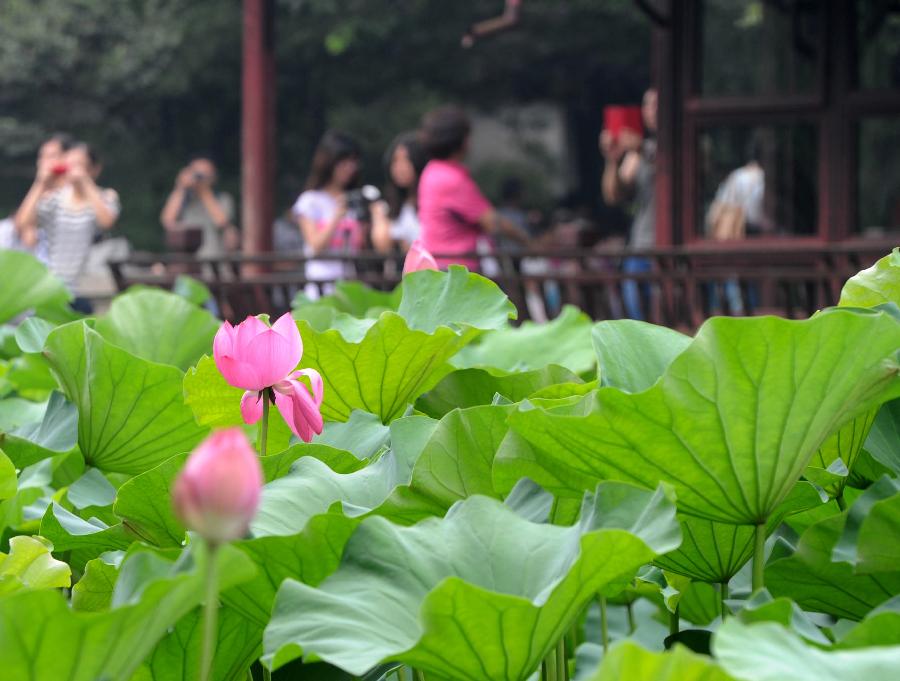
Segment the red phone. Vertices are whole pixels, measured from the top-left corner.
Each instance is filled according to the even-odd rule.
[[[610,132],[613,138],[618,138],[623,130],[627,129],[641,136],[643,135],[643,126],[641,110],[641,106],[630,106],[614,105],[605,107],[603,112],[604,124],[604,129]]]
[[[68,170],[68,165],[64,163],[56,163],[50,169],[52,174],[58,176],[66,174]]]

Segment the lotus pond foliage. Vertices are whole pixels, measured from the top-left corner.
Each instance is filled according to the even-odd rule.
[[[894,681],[900,671],[900,250],[848,280],[837,305],[803,320],[713,317],[691,335],[631,320],[593,322],[571,307],[547,325],[515,324],[516,309],[494,282],[458,267],[436,272],[424,251],[394,292],[374,291],[350,281],[315,302],[298,294],[292,313],[273,321],[262,315],[231,327],[206,311],[204,287],[185,279],[172,292],[137,287],[118,295],[103,315],[84,318],[70,310],[65,288],[27,254],[0,251],[0,658],[4,681],[130,681],[288,679],[395,681],[849,681]]]

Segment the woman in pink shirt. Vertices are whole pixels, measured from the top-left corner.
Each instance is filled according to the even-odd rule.
[[[425,248],[435,255],[438,265],[461,264],[472,270],[478,270],[478,260],[459,256],[476,252],[478,237],[483,234],[502,233],[528,246],[530,237],[515,224],[498,214],[476,185],[463,162],[468,150],[471,126],[467,116],[460,108],[448,106],[431,111],[423,118],[421,136],[425,150],[431,158],[421,176],[418,190],[419,218],[421,225],[421,239]]]

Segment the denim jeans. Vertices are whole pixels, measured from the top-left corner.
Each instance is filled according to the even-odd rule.
[[[622,294],[625,313],[628,318],[638,320],[644,320],[642,299],[649,301],[650,295],[650,283],[626,279],[622,284]],[[652,271],[652,261],[646,258],[638,257],[629,257],[624,259],[622,266],[623,273],[628,274],[646,273]]]

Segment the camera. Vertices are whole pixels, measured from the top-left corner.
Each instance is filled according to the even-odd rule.
[[[370,208],[373,203],[381,198],[381,193],[379,189],[372,185],[365,185],[360,188],[347,192],[347,211],[349,216],[353,217],[361,222],[371,222],[371,213]]]
[[[204,182],[208,179],[207,175],[201,172],[194,172],[193,175],[195,182]]]

